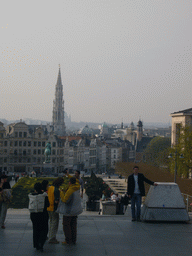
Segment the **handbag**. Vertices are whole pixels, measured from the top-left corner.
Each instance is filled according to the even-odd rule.
[[[58,213],[65,215],[65,214],[70,215],[72,206],[73,204],[73,194],[70,198],[70,200],[66,203],[62,202],[62,201],[60,198],[59,204],[56,211]]]

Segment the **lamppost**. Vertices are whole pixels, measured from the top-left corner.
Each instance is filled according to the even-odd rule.
[[[174,182],[176,183],[177,169],[177,161],[178,153],[176,148],[174,155],[175,156],[174,160],[175,158],[175,163],[174,178]],[[171,152],[170,155],[167,157],[171,159],[172,157],[173,159],[173,156]],[[181,154],[180,153],[179,158],[183,158],[183,154]]]

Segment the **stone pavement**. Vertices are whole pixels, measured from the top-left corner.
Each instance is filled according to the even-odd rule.
[[[6,221],[6,230],[0,229],[0,255],[5,256],[20,256],[25,255],[29,256],[36,255],[52,255],[94,256],[102,256],[106,255],[115,256],[127,255],[132,256],[147,256],[151,255],[156,256],[166,255],[173,256],[178,255],[187,256],[192,255],[192,225],[183,223],[154,223],[132,222],[129,214],[126,216],[101,216],[96,213],[84,212],[78,218],[78,227],[77,244],[72,246],[64,246],[61,244],[53,245],[46,242],[44,248],[44,253],[37,251],[33,248],[32,237],[32,224],[29,217],[29,213],[27,209],[17,210],[13,209],[9,209]],[[64,241],[64,236],[62,228],[61,218],[57,238],[60,241]]]

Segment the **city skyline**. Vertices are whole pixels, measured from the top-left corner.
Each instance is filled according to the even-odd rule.
[[[3,12],[1,16],[1,36],[2,40],[0,48],[1,61],[0,70],[1,95],[0,108],[0,118],[10,120],[29,118],[47,121],[51,122],[54,96],[59,64],[60,64],[65,106],[65,111],[72,116],[72,121],[80,122],[109,123],[120,123],[123,118],[123,123],[136,122],[140,119],[144,122],[159,122],[170,123],[170,113],[181,110],[191,108],[192,79],[191,72],[191,9],[192,1],[164,1],[158,2],[150,0],[142,1],[69,1],[71,2],[58,0],[57,4],[45,1],[29,3],[21,0],[3,2]]]

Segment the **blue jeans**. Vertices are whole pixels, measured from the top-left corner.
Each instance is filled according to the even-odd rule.
[[[133,194],[131,198],[131,206],[132,218],[135,219],[140,219],[141,207],[141,195],[139,194]],[[135,204],[136,206],[136,215],[135,212]]]

